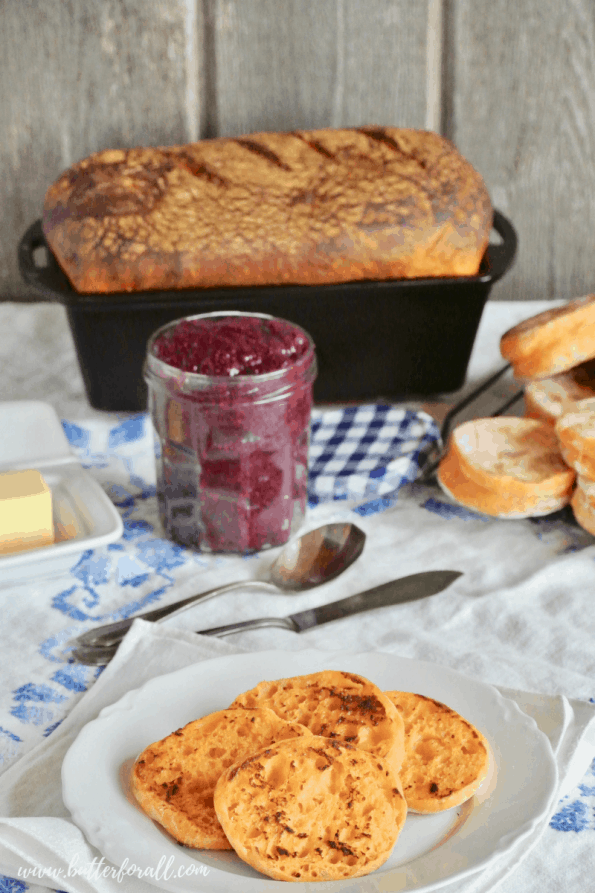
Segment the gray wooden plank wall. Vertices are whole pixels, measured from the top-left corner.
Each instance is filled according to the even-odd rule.
[[[450,137],[485,177],[495,205],[511,218],[519,232],[520,250],[515,268],[491,293],[498,300],[569,298],[595,289],[595,4],[589,0],[370,0],[0,0],[0,301],[23,301],[36,299],[20,279],[16,261],[16,246],[26,227],[40,215],[45,190],[68,164],[101,148],[136,144],[163,145],[257,130],[378,123],[436,129]]]

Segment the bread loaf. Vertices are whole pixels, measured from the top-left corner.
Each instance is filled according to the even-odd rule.
[[[516,378],[520,380],[530,380],[550,377],[564,372],[595,357],[595,295],[591,294],[574,300],[563,306],[542,312],[521,322],[506,332],[501,338],[500,347],[502,356],[511,363]]]
[[[206,140],[185,146],[103,150],[73,165],[48,189],[42,223],[47,242],[75,289],[86,294],[147,290],[285,284],[319,284],[351,281],[476,275],[488,242],[492,221],[492,207],[482,178],[448,141],[435,133],[389,127],[365,127],[349,129],[259,133],[245,137]]]

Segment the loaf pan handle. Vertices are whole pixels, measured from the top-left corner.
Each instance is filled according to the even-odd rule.
[[[516,255],[518,244],[518,239],[516,231],[512,224],[501,212],[494,210],[493,227],[503,239],[502,244],[490,244],[488,248],[489,278],[491,282],[496,282],[505,274],[512,265]]]
[[[37,219],[25,232],[18,245],[17,254],[19,270],[23,280],[36,290],[36,301],[45,301],[56,302],[58,293],[56,287],[56,280],[57,276],[62,280],[63,276],[61,271],[56,269],[56,265],[51,256],[43,232],[41,219]],[[46,256],[46,264],[41,266],[36,263],[35,251],[42,248]]]
[[[34,252],[38,249],[42,247],[47,250],[40,218],[28,228],[18,244],[18,264],[21,275],[25,282],[31,285],[39,286],[39,273],[41,268],[36,265]]]

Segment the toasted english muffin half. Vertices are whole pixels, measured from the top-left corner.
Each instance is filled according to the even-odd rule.
[[[272,709],[262,708],[248,710],[239,708],[219,711],[192,722],[161,740],[150,745],[140,754],[133,768],[131,783],[133,793],[143,810],[164,828],[180,843],[188,847],[202,849],[232,849],[217,819],[213,804],[213,793],[219,777],[226,768],[261,748],[277,741],[302,735],[311,738],[311,734],[304,726],[282,720]]]
[[[555,428],[564,460],[581,476],[591,480],[595,480],[595,397],[579,401],[558,419]]]
[[[577,485],[571,500],[571,506],[575,519],[580,526],[589,533],[595,536],[595,481],[578,475],[577,478]]]
[[[595,323],[595,295],[591,294],[573,300],[562,306],[547,310],[525,320],[508,330],[501,338],[500,347],[502,356],[511,363],[516,378],[520,380],[530,380],[554,376],[573,368],[595,357],[595,339],[592,334]]]
[[[236,698],[231,706],[252,708],[263,705],[272,709],[285,720],[305,725],[313,734],[348,743],[388,760],[397,773],[404,755],[404,730],[402,718],[392,703],[374,683],[356,674],[333,670],[326,670],[310,674],[271,681],[265,681]]]
[[[359,877],[375,870],[388,859],[406,819],[407,809],[398,778],[387,762],[368,752],[321,736],[283,741],[261,750],[224,772],[217,783],[214,799],[217,816],[237,854],[255,869],[276,880],[314,882]]]
[[[566,413],[572,410],[579,401],[595,397],[595,360],[590,360],[561,374],[545,379],[535,380],[527,383],[524,389],[525,416],[545,421],[552,425]]]
[[[576,474],[564,461],[555,429],[547,423],[528,418],[501,417],[472,420],[457,426],[449,439],[446,451],[439,464],[437,478],[444,492],[462,505],[495,517],[515,519],[546,515],[563,508],[570,501]]]
[[[435,700],[418,694],[398,691],[388,691],[387,695],[402,715],[405,728],[405,757],[400,772],[401,781],[408,808],[419,813],[436,813],[462,804],[476,792],[487,775],[489,765],[488,746],[485,738],[475,727],[454,710]]]

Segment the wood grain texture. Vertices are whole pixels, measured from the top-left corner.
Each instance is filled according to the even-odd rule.
[[[16,244],[27,226],[40,215],[46,188],[72,162],[102,148],[140,144],[171,144],[199,137],[201,65],[197,35],[201,31],[194,0],[102,0],[101,4],[74,0],[48,0],[20,3],[0,1],[0,83],[0,127],[4,137],[0,144],[0,300],[34,298],[20,279],[16,262]]]
[[[495,205],[510,217],[520,233],[520,252],[515,267],[491,293],[496,300],[569,298],[594,290],[595,192],[595,5],[589,0],[417,0],[215,0],[48,0],[0,1],[0,126],[3,138],[0,144],[0,301],[33,299],[19,278],[15,248],[24,229],[39,215],[46,188],[71,162],[101,148],[120,145],[178,143],[209,136],[235,135],[261,129],[286,129],[376,123],[442,129],[485,177]],[[440,66],[441,22],[445,37]]]
[[[234,135],[260,130],[282,130],[377,123],[424,128],[426,117],[426,88],[428,0],[315,0],[209,0],[214,27],[217,111],[219,134]]]
[[[447,42],[450,114],[447,118],[448,134],[486,179],[494,204],[512,220],[519,232],[519,252],[515,267],[492,292],[492,298],[512,300],[572,298],[595,290],[595,200],[595,5],[589,0],[526,0],[521,5],[510,0],[447,0],[448,15]]]

